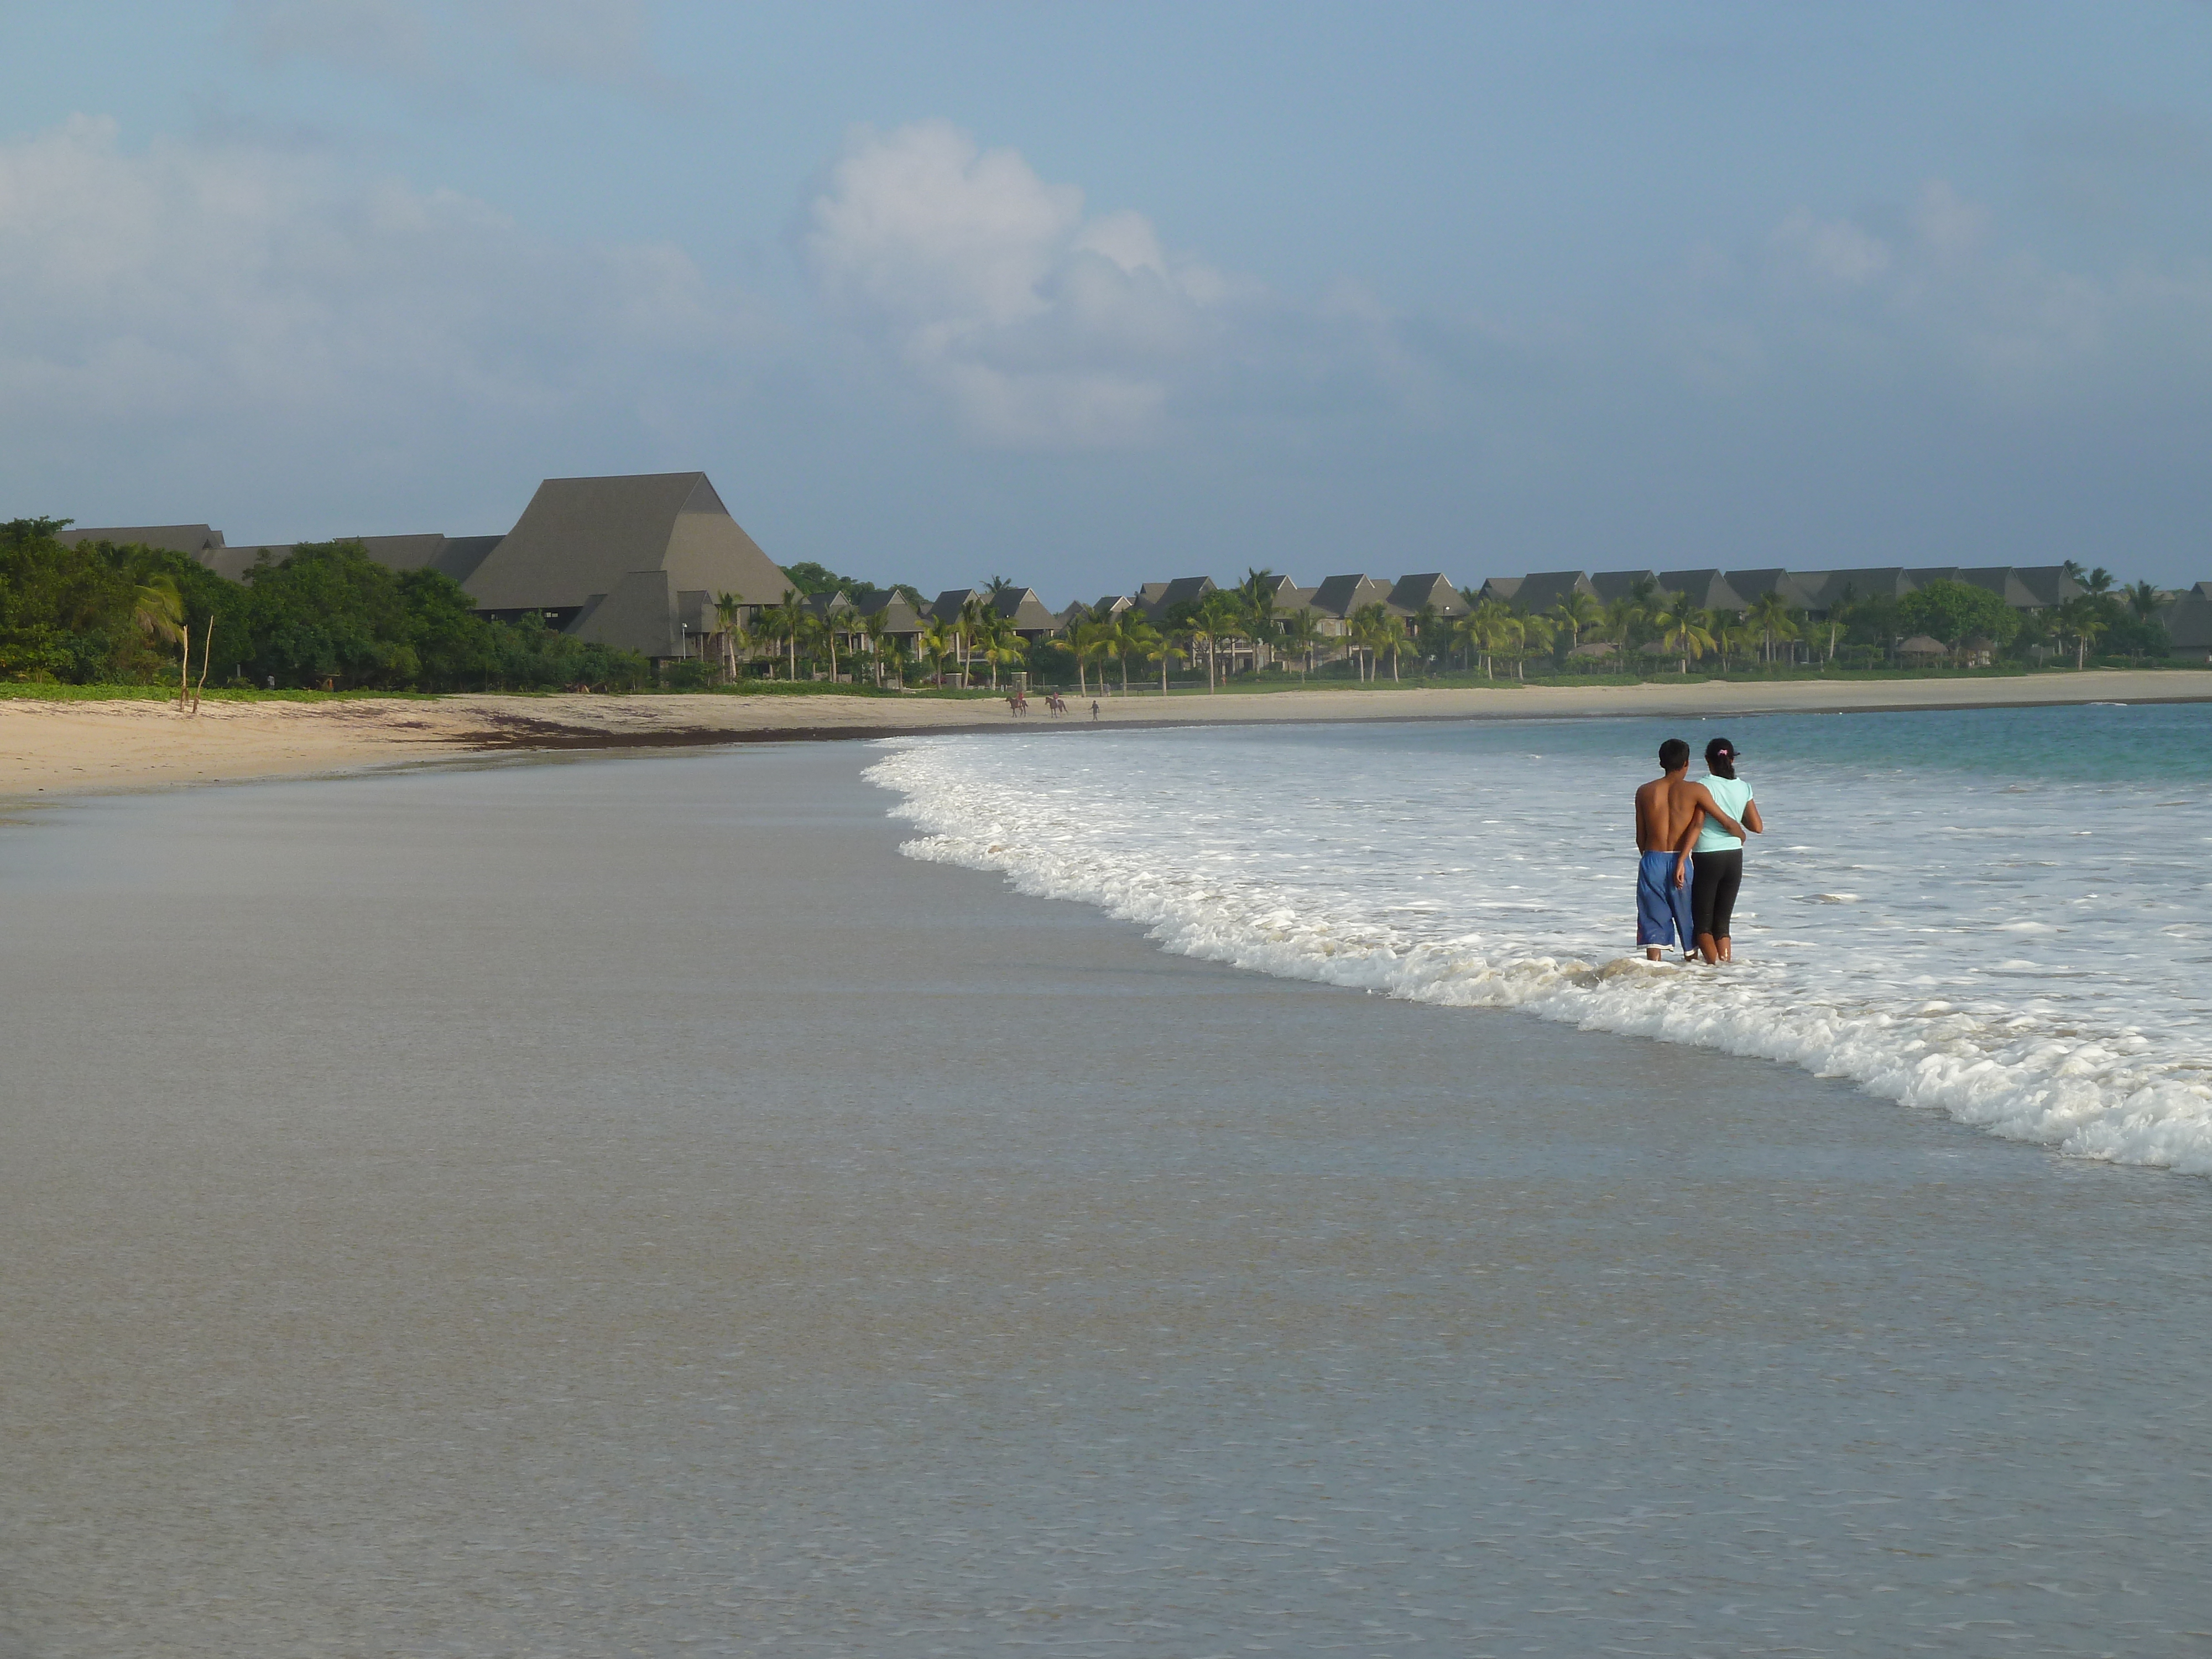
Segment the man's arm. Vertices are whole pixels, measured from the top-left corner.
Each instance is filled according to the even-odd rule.
[[[1710,815],[1728,834],[1739,839],[1744,839],[1746,833],[1744,826],[1721,809],[1704,785],[1698,784],[1691,785],[1698,807],[1704,812]]]
[[[1674,884],[1679,888],[1687,884],[1690,857],[1700,830],[1705,810],[1701,806],[1693,806],[1688,817],[1686,825],[1674,849],[1677,854],[1674,873]]]

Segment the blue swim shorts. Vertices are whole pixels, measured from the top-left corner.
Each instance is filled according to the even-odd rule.
[[[1674,879],[1677,854],[1673,851],[1646,852],[1640,855],[1637,887],[1638,940],[1639,945],[1671,945],[1678,935],[1685,952],[1694,949],[1691,888],[1686,884],[1678,886]]]

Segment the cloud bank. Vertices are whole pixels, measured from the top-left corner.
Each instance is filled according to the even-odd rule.
[[[158,140],[137,154],[122,148],[112,121],[82,117],[0,149],[0,404],[18,453],[139,454],[138,466],[228,441],[230,470],[270,447],[321,449],[325,471],[346,465],[349,441],[386,454],[483,440],[501,428],[633,416],[643,404],[740,383],[775,331],[748,296],[719,288],[674,244],[564,245],[532,234],[482,201],[354,176],[325,157],[248,144]]]
[[[1133,211],[1088,216],[1079,187],[1045,183],[1013,149],[985,150],[950,123],[927,120],[884,133],[857,133],[807,210],[800,247],[820,301],[945,398],[972,434],[989,442],[1046,447],[1125,445],[1156,437],[1176,387],[1220,353],[1243,309],[1262,297],[1194,259],[1169,257],[1151,222]]]

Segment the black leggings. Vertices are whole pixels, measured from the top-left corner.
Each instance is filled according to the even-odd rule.
[[[1729,939],[1732,915],[1742,874],[1743,851],[1739,849],[1694,854],[1692,902],[1694,932],[1698,937],[1711,936],[1716,941]]]

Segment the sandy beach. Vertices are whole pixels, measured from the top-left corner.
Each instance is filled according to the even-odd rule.
[[[0,699],[0,799],[25,799],[258,779],[337,774],[514,749],[623,749],[1012,728],[1017,724],[997,702],[845,696],[454,696],[435,699],[367,699],[317,703],[209,702],[190,719],[166,703],[137,701],[72,702]],[[1664,684],[1620,686],[1323,690],[1164,697],[1139,691],[1102,698],[1098,726],[1850,711],[1923,708],[2212,700],[2212,672],[2100,671],[2080,674],[1960,680]],[[1020,728],[1090,729],[1094,724],[1082,702],[1056,722],[1036,699]]]
[[[2209,1199],[2203,1182],[2063,1159],[1765,1062],[1507,1016],[1367,996],[1170,955],[1092,908],[1011,892],[995,876],[906,859],[858,744],[810,744],[80,800],[10,836],[10,951],[0,967],[0,1656],[793,1656],[890,1659],[1050,1648],[1055,1655],[1998,1652],[1959,1630],[2033,1631],[2038,1652],[2189,1655],[2212,1607],[2201,1566]]]

